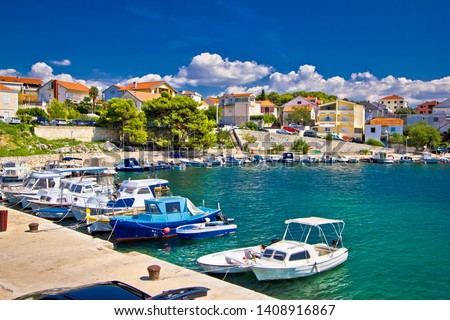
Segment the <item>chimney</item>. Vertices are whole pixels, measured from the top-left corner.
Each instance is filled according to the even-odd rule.
[[[136,82],[133,82],[133,87],[135,90],[136,86]]]

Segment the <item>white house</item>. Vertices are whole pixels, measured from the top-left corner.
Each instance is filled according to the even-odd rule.
[[[380,99],[380,103],[388,108],[390,112],[394,112],[397,110],[410,107],[409,106],[408,101],[403,98],[403,97],[396,95],[389,95],[391,96],[387,96]]]
[[[403,135],[403,120],[398,118],[378,118],[370,120],[370,125],[366,125],[365,130],[365,141],[367,142],[370,138],[386,143],[388,142],[389,136],[396,132]]]
[[[40,102],[44,102],[48,103],[55,99],[60,102],[63,102],[68,99],[74,102],[81,102],[85,97],[89,97],[89,88],[79,83],[68,82],[59,80],[51,80],[38,89],[38,98]]]
[[[131,99],[133,100],[136,107],[137,107],[138,111],[142,111],[142,107],[146,101],[152,100],[160,97],[162,96],[158,93],[154,93],[146,92],[131,90],[126,90],[122,95],[120,98],[125,99]]]
[[[15,116],[18,109],[18,91],[10,88],[1,84],[0,85],[0,115],[4,117],[5,118]]]
[[[157,94],[161,94],[163,92],[167,92],[171,96],[175,96],[177,92],[167,82],[163,81],[155,81],[151,82],[134,82],[130,84],[125,86],[119,85],[113,85],[102,91],[105,102],[113,98],[119,98],[123,95],[126,90],[129,90],[141,92],[145,92]]]

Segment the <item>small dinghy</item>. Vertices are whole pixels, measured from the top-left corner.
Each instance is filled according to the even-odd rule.
[[[70,210],[70,208],[60,207],[48,207],[44,208],[38,209],[34,211],[34,214],[42,218],[48,219],[51,220],[56,220],[68,218],[74,218],[73,214]]]
[[[188,240],[195,239],[202,239],[207,238],[218,237],[236,233],[237,225],[221,221],[216,221],[210,222],[208,218],[205,223],[201,223],[191,224],[180,226],[176,228],[176,233],[179,238]]]

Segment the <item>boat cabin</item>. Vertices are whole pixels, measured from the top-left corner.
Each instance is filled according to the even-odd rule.
[[[164,197],[146,200],[145,203],[145,213],[153,215],[162,215],[164,214],[169,216],[175,213],[177,214],[175,219],[179,219],[179,214],[187,214],[188,216],[192,216],[205,213],[201,209],[197,208],[189,199],[183,197],[175,196],[170,196],[168,197]]]
[[[59,187],[60,185],[61,180],[62,176],[61,175],[56,173],[52,173],[34,172],[24,181],[23,187],[29,189],[33,190]]]
[[[119,191],[120,197],[125,196],[131,197],[132,196],[144,196],[148,198],[151,197],[155,198],[166,195],[170,195],[169,181],[162,179],[143,179],[141,180],[127,180],[123,181],[120,185]]]

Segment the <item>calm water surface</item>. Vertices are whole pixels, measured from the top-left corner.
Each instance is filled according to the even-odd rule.
[[[169,180],[173,194],[186,196],[198,205],[205,201],[206,206],[215,207],[219,203],[226,216],[235,218],[238,229],[235,235],[220,238],[191,241],[177,239],[157,240],[116,246],[119,251],[139,251],[187,268],[201,272],[201,268],[195,262],[199,256],[223,250],[261,243],[268,244],[272,238],[282,238],[285,219],[312,216],[341,219],[345,221],[344,244],[349,250],[349,259],[342,265],[325,273],[302,279],[260,283],[252,273],[226,275],[225,280],[280,299],[450,299],[450,201],[448,194],[450,187],[450,165],[430,165],[408,164],[400,165],[348,164],[287,167],[262,165],[248,167],[190,168],[184,172],[172,170],[134,174],[121,174],[120,179],[131,178],[157,177]]]

